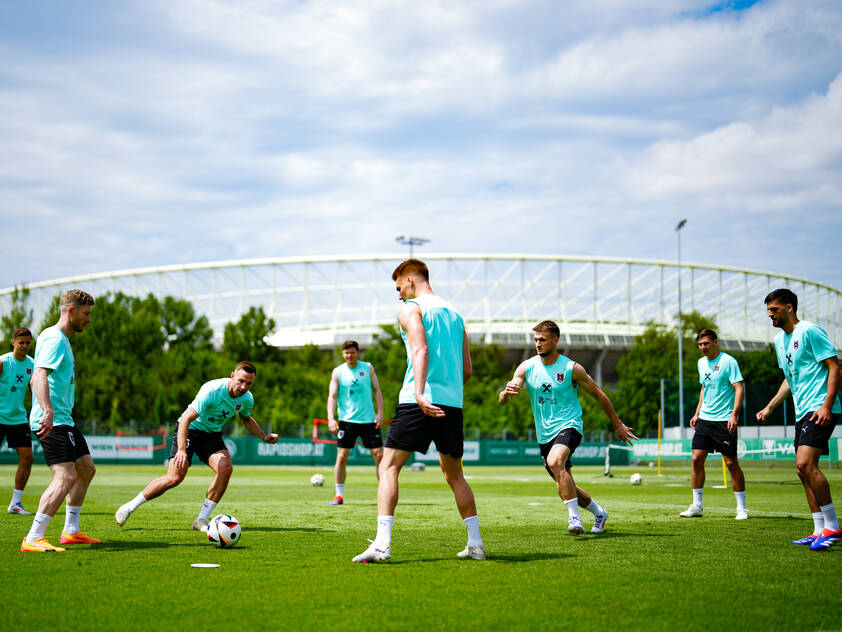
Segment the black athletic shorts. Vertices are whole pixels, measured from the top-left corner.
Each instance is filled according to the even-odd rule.
[[[337,447],[349,449],[354,447],[357,437],[362,438],[363,445],[370,450],[383,447],[383,440],[379,429],[374,422],[370,423],[356,423],[340,421],[338,423],[339,429],[337,433]]]
[[[186,449],[187,454],[188,466],[192,464],[192,458],[194,454],[198,456],[201,461],[207,464],[211,455],[222,450],[227,450],[223,440],[221,431],[212,433],[193,429],[188,429],[188,433]],[[170,459],[174,458],[178,450],[178,424],[176,424],[176,429],[173,438],[171,450],[169,457]]]
[[[569,471],[572,466],[571,462],[571,458],[576,449],[582,441],[582,434],[572,427],[561,430],[553,439],[548,442],[543,444],[539,444],[541,455],[545,468],[554,481],[555,477],[552,471],[547,465],[547,458],[552,448],[556,445],[566,445],[570,450],[570,454],[565,464],[565,468]]]
[[[32,448],[32,443],[29,423],[27,423],[9,425],[5,424],[0,424],[0,444],[2,444],[3,439],[6,438],[8,443],[8,448]]]
[[[738,437],[737,432],[730,433],[727,428],[727,422],[709,421],[702,419],[698,419],[696,424],[695,431],[692,441],[692,450],[703,450],[709,452],[718,452],[724,456],[733,457],[737,457],[737,441]]]
[[[86,441],[78,427],[66,425],[54,425],[49,436],[40,441],[46,462],[48,466],[59,463],[74,462],[83,456],[90,455],[90,451]]]
[[[405,451],[426,453],[433,441],[438,452],[456,458],[463,457],[463,410],[459,408],[435,404],[445,412],[445,418],[435,418],[426,416],[417,404],[398,404],[385,443],[386,447]]]
[[[829,440],[840,418],[840,414],[832,414],[830,422],[826,425],[820,427],[810,420],[815,411],[812,411],[805,414],[795,425],[795,435],[794,444],[796,448],[803,445],[822,449],[820,454],[825,455],[829,454]]]

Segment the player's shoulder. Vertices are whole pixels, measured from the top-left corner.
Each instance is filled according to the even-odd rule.
[[[200,387],[199,392],[201,394],[205,394],[218,391],[224,388],[227,392],[227,386],[228,378],[217,378],[206,382]]]

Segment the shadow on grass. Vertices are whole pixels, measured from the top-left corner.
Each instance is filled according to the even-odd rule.
[[[337,531],[336,529],[327,529],[311,527],[286,527],[264,526],[250,526],[246,529],[250,532],[300,532],[323,533],[333,533]]]
[[[505,563],[524,563],[576,557],[576,555],[568,553],[548,553],[536,552],[534,553],[510,554],[493,554],[488,556],[486,562]],[[446,557],[438,557],[407,559],[405,560],[392,558],[385,564],[390,565],[397,565],[423,563],[427,563],[454,562],[468,566],[478,562],[474,560],[460,560],[451,555]]]
[[[90,550],[116,551],[125,550],[158,549],[187,546],[196,546],[193,544],[184,544],[155,541],[119,541],[115,542],[104,542],[90,545]],[[207,547],[205,543],[198,544]]]

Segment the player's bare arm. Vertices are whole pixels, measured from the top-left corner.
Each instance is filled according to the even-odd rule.
[[[634,433],[632,428],[625,425],[619,418],[616,413],[610,400],[595,381],[589,376],[582,365],[575,362],[573,372],[573,377],[580,386],[599,403],[602,409],[611,421],[618,436],[623,442],[631,444],[633,440],[639,439]]]
[[[174,466],[179,469],[186,469],[188,465],[187,451],[186,453],[189,427],[190,424],[199,417],[199,414],[189,406],[179,418],[177,440],[177,451],[173,461]]]
[[[776,394],[765,407],[756,413],[756,419],[761,424],[766,424],[767,419],[772,413],[791,393],[789,385],[786,379],[784,379]]]
[[[734,407],[728,422],[727,427],[728,432],[733,433],[737,432],[739,415],[742,408],[745,392],[744,383],[741,381],[732,384],[735,391],[734,402]]]
[[[49,436],[53,427],[53,410],[50,395],[48,377],[51,371],[42,367],[38,367],[33,373],[30,383],[31,392],[36,399],[43,412],[38,429],[35,433],[39,440],[43,440]]]
[[[700,389],[699,397],[696,409],[694,414],[691,418],[689,423],[691,428],[695,428],[697,422],[699,417],[703,401],[704,387],[703,385]]]
[[[839,388],[839,363],[836,357],[824,359],[823,363],[828,367],[828,374],[827,395],[823,404],[812,416],[811,419],[816,425],[823,426],[830,423],[832,407],[837,395]]]
[[[406,302],[401,305],[398,313],[399,321],[406,334],[412,353],[412,362],[416,401],[424,414],[433,417],[445,417],[444,411],[430,402],[424,395],[426,384],[429,354],[426,337],[426,333],[423,325],[420,307],[414,303]]]
[[[253,435],[257,437],[266,443],[273,444],[277,442],[279,437],[276,433],[264,433],[264,432],[254,418],[250,416],[241,417],[241,422],[246,429]]]
[[[512,379],[505,386],[498,396],[498,404],[505,405],[511,397],[518,395],[521,391],[525,383],[525,378],[527,362],[523,362],[517,368]]]
[[[333,369],[331,376],[331,379],[329,389],[329,395],[327,405],[327,412],[328,424],[330,432],[334,434],[338,433],[338,423],[335,417],[335,413],[338,395],[339,385],[338,374],[337,369]]]
[[[463,345],[462,349],[463,361],[463,384],[469,380],[472,374],[472,362],[470,352],[470,343],[467,331],[463,331]]]
[[[376,406],[377,410],[375,420],[375,427],[380,428],[384,420],[383,409],[383,398],[375,370],[373,365],[370,365],[370,376],[372,388],[374,393]]]

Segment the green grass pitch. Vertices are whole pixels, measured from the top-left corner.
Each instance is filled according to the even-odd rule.
[[[611,512],[605,535],[572,537],[566,533],[566,513],[550,479],[540,467],[467,467],[466,472],[476,495],[488,562],[462,561],[454,556],[465,544],[465,530],[440,471],[429,467],[425,472],[404,471],[393,536],[393,560],[386,564],[353,564],[350,558],[365,549],[376,528],[375,478],[372,467],[349,468],[345,506],[328,507],[333,494],[330,468],[236,467],[230,487],[215,513],[232,513],[243,522],[242,545],[230,550],[215,549],[190,528],[211,477],[208,468],[195,464],[183,485],[141,507],[121,530],[115,525],[112,513],[164,467],[100,466],[82,513],[82,530],[105,541],[99,545],[78,545],[61,554],[22,554],[18,548],[32,520],[2,513],[0,552],[4,605],[0,619],[3,630],[373,630],[677,630],[842,630],[842,548],[821,554],[788,543],[811,532],[812,522],[792,465],[747,466],[749,521],[735,522],[732,491],[709,487],[723,482],[718,459],[709,459],[704,518],[682,520],[677,514],[690,503],[689,466],[671,466],[660,479],[651,467],[617,467],[609,479],[596,467],[574,467],[575,479]],[[24,505],[33,511],[50,475],[44,466],[36,466],[24,497]],[[64,519],[62,507],[47,534],[56,544]],[[842,472],[828,472],[837,499],[842,499]],[[320,470],[328,480],[322,489],[309,486],[309,477]],[[14,467],[2,466],[0,478],[10,490]],[[643,486],[628,483],[631,471],[643,473]],[[192,569],[190,563],[220,563],[217,569]],[[588,530],[592,515],[582,512]]]

